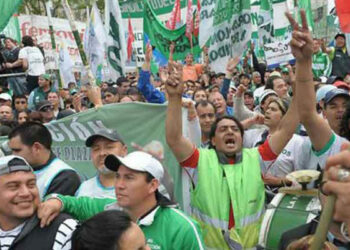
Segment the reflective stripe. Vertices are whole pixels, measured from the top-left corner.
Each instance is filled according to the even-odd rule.
[[[265,209],[263,209],[259,211],[255,214],[247,216],[242,218],[240,222],[242,227],[246,226],[250,224],[252,224],[258,221],[264,213],[265,211]]]
[[[198,210],[197,208],[193,207],[191,207],[192,212],[196,217],[200,218],[201,221],[205,223],[213,226],[222,230],[227,230],[228,228],[228,222],[223,220],[211,218],[207,215],[206,215]]]

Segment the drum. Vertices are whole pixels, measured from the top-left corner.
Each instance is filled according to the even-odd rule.
[[[264,217],[259,237],[259,245],[267,249],[278,249],[279,242],[283,233],[297,227],[308,223],[318,215],[321,207],[318,197],[286,194],[278,193],[269,204]]]

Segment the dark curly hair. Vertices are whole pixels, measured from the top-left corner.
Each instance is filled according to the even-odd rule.
[[[342,118],[340,126],[340,136],[344,137],[348,140],[350,140],[350,128],[349,124],[350,120],[350,103],[348,103],[345,111]]]

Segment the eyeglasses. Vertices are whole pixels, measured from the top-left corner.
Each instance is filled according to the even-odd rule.
[[[16,101],[15,104],[26,104],[26,101]]]

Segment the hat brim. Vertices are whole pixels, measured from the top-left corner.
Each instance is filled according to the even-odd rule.
[[[109,140],[115,142],[120,141],[122,144],[123,142],[117,139],[113,138],[110,137],[106,135],[101,133],[96,133],[98,134],[91,135],[91,136],[87,138],[85,143],[86,147],[91,147],[96,139],[101,137]]]
[[[48,103],[48,104],[43,105],[39,108],[38,109],[39,112],[43,110],[41,109],[44,109],[46,107],[53,107],[53,105]]]
[[[122,161],[116,156],[112,154],[108,155],[105,159],[105,163],[104,161],[106,167],[110,170],[116,172],[117,172],[119,168],[122,163]]]
[[[336,94],[329,99],[330,100],[325,101],[326,104],[330,103],[331,101],[337,97],[345,97],[346,99],[350,99],[350,95],[345,93],[340,93]]]

